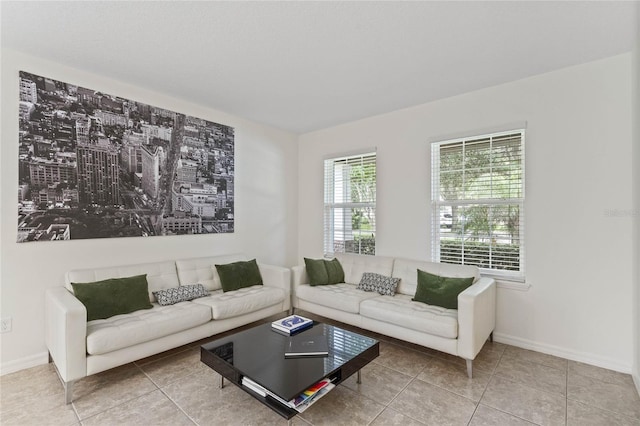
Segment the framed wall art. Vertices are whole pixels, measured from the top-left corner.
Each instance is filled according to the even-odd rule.
[[[18,242],[191,234],[230,233],[234,231],[234,129],[228,126],[67,83],[20,71],[19,135]]]

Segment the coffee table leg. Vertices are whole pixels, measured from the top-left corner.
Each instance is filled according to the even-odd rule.
[[[357,383],[360,384],[361,384],[361,370],[358,370],[357,373]]]

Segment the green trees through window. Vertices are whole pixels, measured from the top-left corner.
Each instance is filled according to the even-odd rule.
[[[375,240],[376,174],[376,153],[369,153],[360,155],[325,160],[324,249],[325,255],[330,256],[337,252],[368,254],[375,255]]]
[[[432,146],[432,204],[434,208],[433,245],[434,260],[443,262],[475,265],[482,268],[496,271],[510,271],[506,275],[519,276],[523,274],[524,165],[524,130],[435,143]]]

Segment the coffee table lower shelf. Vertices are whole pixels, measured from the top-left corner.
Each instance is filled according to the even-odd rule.
[[[234,342],[237,357],[238,343],[242,343],[242,331],[234,341],[234,335],[201,346],[201,361],[221,375],[220,388],[224,386],[225,379],[241,389],[291,423],[291,419],[300,412],[280,402],[269,395],[263,396],[242,384],[242,380],[245,375],[250,379],[254,379],[251,375],[243,373],[241,366],[235,365],[233,360]],[[341,357],[341,362],[334,364],[336,368],[330,369],[322,376],[315,377],[311,382],[306,384],[305,389],[324,379],[329,378],[334,385],[338,385],[356,372],[358,376],[358,383],[360,383],[360,370],[379,355],[379,343],[372,339],[365,338],[371,342],[362,347],[362,351],[349,357]],[[253,337],[260,336],[265,333],[267,338],[274,337],[268,326],[257,326],[264,329],[262,333],[254,332]],[[321,324],[317,325],[324,327],[334,327]],[[343,330],[335,328],[342,334]],[[353,332],[346,332],[353,335]],[[330,353],[330,357],[335,356]]]
[[[300,413],[298,411],[281,403],[269,395],[263,396],[242,385],[242,381],[243,375],[207,350],[201,347],[201,361],[208,366],[221,375],[220,388],[224,388],[224,379],[241,389],[282,417],[289,420]],[[343,381],[350,377],[355,373],[357,374],[357,382],[361,384],[361,369],[373,359],[379,355],[379,346],[377,345],[366,351],[370,354],[362,354],[367,356],[349,365],[345,365],[329,375],[320,379],[329,378],[334,385],[338,385]],[[369,361],[363,362],[362,361],[370,357]]]

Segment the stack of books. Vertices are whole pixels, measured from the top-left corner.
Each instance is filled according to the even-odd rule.
[[[312,320],[298,315],[292,315],[282,319],[272,322],[272,328],[277,331],[285,334],[290,335],[303,330],[312,326],[313,322]]]
[[[303,412],[310,406],[336,386],[328,378],[324,379],[310,387],[301,394],[290,401],[286,401],[249,378],[245,376],[242,379],[242,385],[263,397],[269,396],[286,406],[294,409],[299,412]]]

